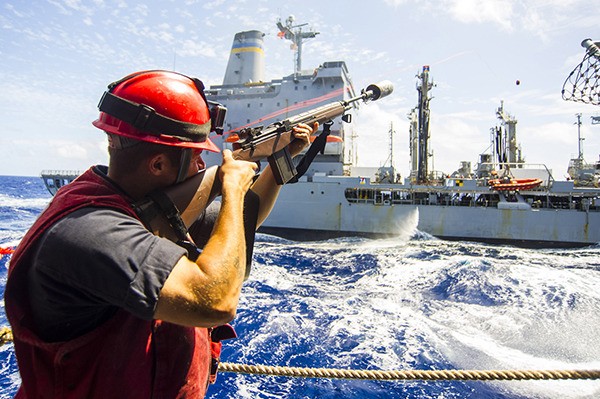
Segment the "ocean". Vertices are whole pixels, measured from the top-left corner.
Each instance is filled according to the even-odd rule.
[[[343,238],[310,242],[290,241],[264,234],[258,234],[251,275],[245,284],[234,325],[240,337],[224,343],[222,360],[231,363],[368,370],[525,369],[600,369],[600,245],[577,249],[526,249],[469,242],[448,242],[417,231],[409,235],[385,239]],[[350,380],[258,376],[220,372],[216,383],[209,388],[207,398],[511,398],[600,398],[600,381],[516,381],[494,382],[444,381],[439,382]],[[39,177],[18,177],[0,176],[0,247],[15,246],[51,198]],[[0,399],[13,398],[20,382],[12,343],[0,347]],[[0,291],[3,295],[9,256],[0,259]],[[0,326],[8,326],[3,301],[0,310]]]

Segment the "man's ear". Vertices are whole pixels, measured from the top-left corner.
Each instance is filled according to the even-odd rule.
[[[156,176],[160,176],[167,172],[168,168],[168,161],[166,158],[165,154],[161,153],[154,155],[148,159],[148,169],[150,173]]]

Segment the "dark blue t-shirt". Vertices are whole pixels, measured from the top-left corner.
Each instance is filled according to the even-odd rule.
[[[39,240],[29,273],[29,289],[36,332],[42,339],[52,342],[68,340],[90,331],[110,318],[118,308],[122,308],[136,316],[148,320],[152,319],[160,291],[175,264],[186,254],[186,250],[166,239],[153,235],[138,220],[111,209],[84,208],[70,214],[49,228]],[[209,238],[219,208],[214,203],[191,229],[194,238],[202,242]]]

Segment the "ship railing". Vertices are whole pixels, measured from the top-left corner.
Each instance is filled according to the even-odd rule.
[[[460,191],[448,189],[432,191],[431,189],[395,188],[358,188],[346,188],[345,197],[349,204],[398,205],[445,206],[460,207],[497,208],[500,199],[499,194],[494,192],[484,193],[477,191]],[[590,197],[583,194],[555,195],[549,193],[545,195],[534,194],[520,193],[523,202],[527,203],[532,209],[550,209],[554,210],[561,209],[588,212],[600,212],[600,196]]]
[[[78,176],[83,172],[79,170],[42,170],[40,174],[42,177],[45,176],[61,176],[59,177],[66,176],[64,177]]]
[[[497,205],[498,199],[491,194],[483,194],[476,192],[467,192],[448,189],[434,192],[424,189],[400,188],[370,188],[346,188],[345,193],[345,198],[349,203],[362,204],[387,205],[421,205],[473,207],[493,207]]]

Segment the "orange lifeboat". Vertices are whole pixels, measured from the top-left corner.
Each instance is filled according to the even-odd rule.
[[[518,179],[508,179],[505,178],[501,179],[493,179],[488,181],[488,185],[489,185],[491,189],[499,191],[508,191],[527,190],[532,189],[539,186],[542,182],[542,180],[538,178]]]

